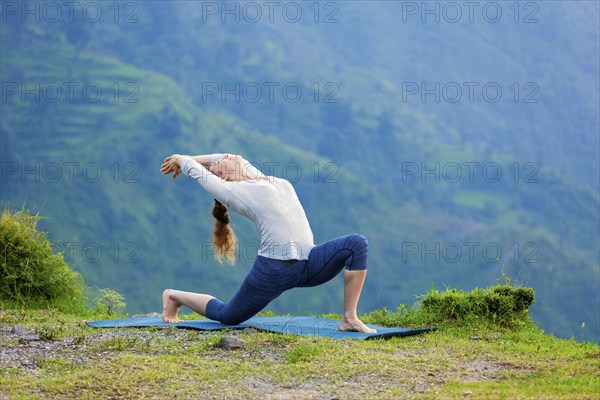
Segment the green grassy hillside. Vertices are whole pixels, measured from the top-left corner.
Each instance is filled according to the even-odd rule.
[[[598,373],[600,350],[599,345],[565,340],[546,335],[536,328],[525,326],[517,330],[447,327],[431,334],[387,340],[347,341],[274,334],[251,330],[216,332],[199,332],[174,328],[90,329],[81,318],[57,312],[5,310],[0,312],[1,343],[4,350],[0,375],[0,396],[11,398],[109,398],[133,399],[150,397],[161,398],[252,399],[258,397],[272,399],[297,397],[301,398],[438,399],[478,398],[489,399],[595,399],[599,396],[600,378]],[[223,348],[223,338],[238,338],[235,348]],[[363,319],[370,323],[379,322],[376,313]],[[37,331],[38,339],[31,339]]]

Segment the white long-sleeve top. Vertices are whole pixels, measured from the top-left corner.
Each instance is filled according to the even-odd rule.
[[[212,173],[205,167],[189,157],[182,157],[181,166],[184,174],[194,179],[209,193],[217,200],[239,214],[247,217],[255,223],[260,234],[261,242],[258,255],[269,258],[283,260],[295,259],[302,260],[308,259],[309,252],[314,246],[314,237],[304,210],[291,183],[284,179],[264,175],[247,161],[244,171],[255,179],[240,181],[225,181]],[[213,154],[211,158],[212,164],[222,158],[224,154]]]

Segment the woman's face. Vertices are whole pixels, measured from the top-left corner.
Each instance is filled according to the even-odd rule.
[[[226,154],[224,158],[215,163],[214,163],[209,166],[209,171],[227,181],[238,181],[244,179],[243,174],[242,175],[244,160],[242,156],[236,155],[232,155]]]

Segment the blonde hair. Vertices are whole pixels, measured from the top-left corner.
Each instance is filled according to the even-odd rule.
[[[215,199],[215,203],[212,210],[212,216],[216,219],[213,230],[213,243],[215,251],[215,258],[219,263],[223,263],[224,259],[232,265],[236,260],[235,248],[238,241],[230,224],[230,220],[227,209],[222,203]]]

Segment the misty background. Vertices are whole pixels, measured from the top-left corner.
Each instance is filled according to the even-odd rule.
[[[370,244],[369,271],[358,312],[413,303],[433,285],[468,290],[505,281],[532,287],[537,293],[531,316],[549,333],[581,340],[585,321],[585,340],[600,341],[599,2],[593,1],[478,2],[336,1],[307,2],[169,1],[78,2],[2,1],[1,6],[0,59],[2,90],[0,118],[1,204],[19,210],[23,205],[45,217],[40,224],[73,268],[83,274],[88,285],[123,292],[129,313],[160,311],[162,290],[168,287],[211,294],[228,301],[250,269],[259,244],[258,232],[250,222],[234,214],[231,220],[240,241],[239,264],[218,265],[211,250],[212,198],[185,175],[174,181],[160,174],[160,165],[168,154],[240,153],[266,173],[288,179],[294,184],[318,243],[352,232],[364,233]],[[267,307],[278,313],[340,313],[342,302],[342,281],[339,277],[320,287],[288,291]]]

